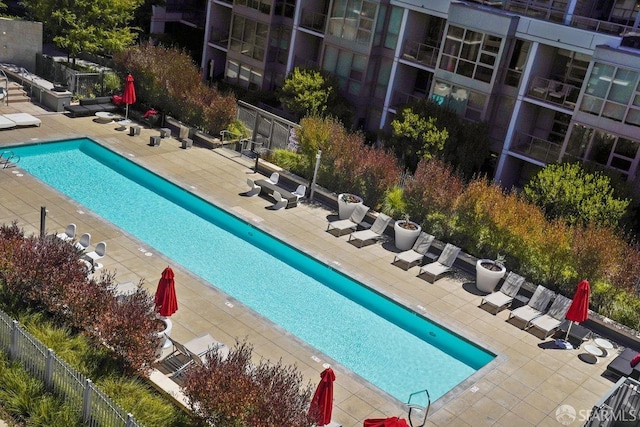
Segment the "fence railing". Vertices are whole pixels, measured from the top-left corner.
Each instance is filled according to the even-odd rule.
[[[133,415],[125,412],[122,408],[94,386],[91,380],[75,370],[37,339],[20,327],[17,321],[12,319],[4,312],[0,310],[0,349],[9,355],[11,359],[19,361],[30,374],[44,382],[46,388],[62,398],[69,403],[82,419],[85,425],[90,426],[138,427],[142,425],[135,421]]]

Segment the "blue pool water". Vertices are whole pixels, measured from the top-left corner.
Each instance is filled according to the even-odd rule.
[[[494,355],[354,281],[348,277],[321,263],[113,152],[86,138],[61,142],[13,147],[13,151],[21,156],[20,167],[177,262],[216,287],[235,298],[401,401],[406,401],[412,392],[428,389],[434,401],[493,359]]]

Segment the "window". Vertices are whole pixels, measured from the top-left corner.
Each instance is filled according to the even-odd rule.
[[[639,72],[628,69],[617,68],[612,65],[600,63],[595,63],[588,80],[587,88],[580,106],[581,111],[608,118],[615,121],[628,123],[640,127],[639,111],[636,107],[640,106],[639,81]]]
[[[270,15],[271,11],[271,6],[272,2],[269,0],[235,0],[235,4],[247,7],[253,9],[257,10],[263,14]]]
[[[256,90],[260,89],[262,87],[263,77],[261,70],[253,69],[248,65],[229,60],[227,63],[226,77],[228,82],[236,84],[249,89]]]
[[[374,29],[373,23],[375,18],[377,7],[376,3],[360,0],[338,0],[334,2],[330,17],[328,34],[350,41],[355,41],[360,44],[368,44],[371,42]]]
[[[449,26],[445,41],[440,68],[466,77],[485,82],[490,83],[492,79],[497,58],[502,42],[502,38],[454,26]]]
[[[274,14],[280,16],[284,16],[290,18],[294,18],[295,6],[295,0],[276,0],[275,5],[275,9]]]
[[[466,88],[454,86],[443,81],[437,81],[435,85],[431,96],[431,100],[436,103],[455,112],[460,116],[472,121],[481,121],[484,113],[485,105],[487,101],[487,96],[479,92],[473,91]]]
[[[263,61],[267,44],[268,25],[236,15],[234,15],[232,25],[229,49],[232,51],[239,52],[256,60]]]
[[[351,94],[355,95],[359,95],[362,87],[364,77],[366,73],[367,60],[365,56],[356,54],[350,51],[340,50],[331,46],[326,46],[322,68],[327,71],[336,75],[341,89],[346,91]]]
[[[387,30],[384,40],[384,47],[390,49],[395,50],[399,37],[400,29],[402,18],[403,11],[401,8],[393,6],[391,9]]]
[[[280,26],[278,27],[272,27],[271,34],[269,54],[269,58],[268,61],[286,65],[288,57],[290,40],[291,38],[291,28]]]

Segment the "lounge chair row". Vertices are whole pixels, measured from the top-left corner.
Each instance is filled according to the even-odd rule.
[[[370,208],[365,205],[357,205],[348,219],[332,221],[328,222],[327,231],[333,231],[337,237],[349,233],[349,241],[353,241],[356,246],[361,247],[367,242],[381,239],[392,218],[380,212],[372,225],[368,225],[364,220]],[[458,256],[460,248],[451,244],[447,244],[437,260],[421,267],[418,276],[432,283],[439,279],[445,274],[452,271],[453,264]],[[392,263],[400,266],[405,264],[407,271],[411,266],[422,263],[435,237],[422,231],[411,249],[395,255]],[[357,232],[358,227],[364,228]]]
[[[193,339],[183,344],[172,338],[167,335],[167,339],[173,344],[173,351],[161,361],[171,369],[171,376],[176,377],[182,374],[186,369],[192,365],[202,366],[206,361],[207,355],[217,352],[223,360],[227,358],[230,351],[227,345],[216,340],[209,333]]]
[[[560,327],[571,304],[571,299],[556,293],[542,286],[538,286],[526,305],[511,310],[508,320],[515,319],[523,322],[525,331],[532,328],[542,331],[544,339],[555,332]],[[482,298],[480,306],[485,305],[495,308],[495,314],[510,306],[524,283],[525,278],[513,272],[509,272],[504,282],[499,290]],[[552,300],[551,307],[547,308]]]
[[[80,259],[84,261],[91,273],[102,266],[97,261],[105,256],[106,252],[106,242],[102,241],[97,243],[94,250],[87,252],[88,249],[91,243],[91,233],[84,233],[77,242],[74,243],[74,247],[83,253]],[[71,223],[66,227],[64,232],[56,234],[56,237],[64,241],[70,242],[74,240],[76,235],[76,223]]]
[[[6,114],[0,115],[0,129],[7,129],[16,127],[31,126],[40,126],[42,121],[38,118],[28,113],[13,113],[11,114]]]

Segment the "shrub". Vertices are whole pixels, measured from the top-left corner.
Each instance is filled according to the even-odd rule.
[[[308,175],[309,167],[307,158],[295,152],[284,149],[276,149],[268,155],[267,160],[299,176],[310,179],[313,177]]]
[[[229,426],[266,427],[279,426],[298,427],[313,425],[313,419],[306,413],[312,394],[311,384],[302,387],[302,374],[294,367],[286,366],[279,362],[275,364],[262,360],[257,365],[251,364],[253,347],[245,341],[236,343],[225,360],[216,352],[211,352],[204,365],[191,367],[185,374],[184,391],[197,418],[195,421],[203,425]]]

